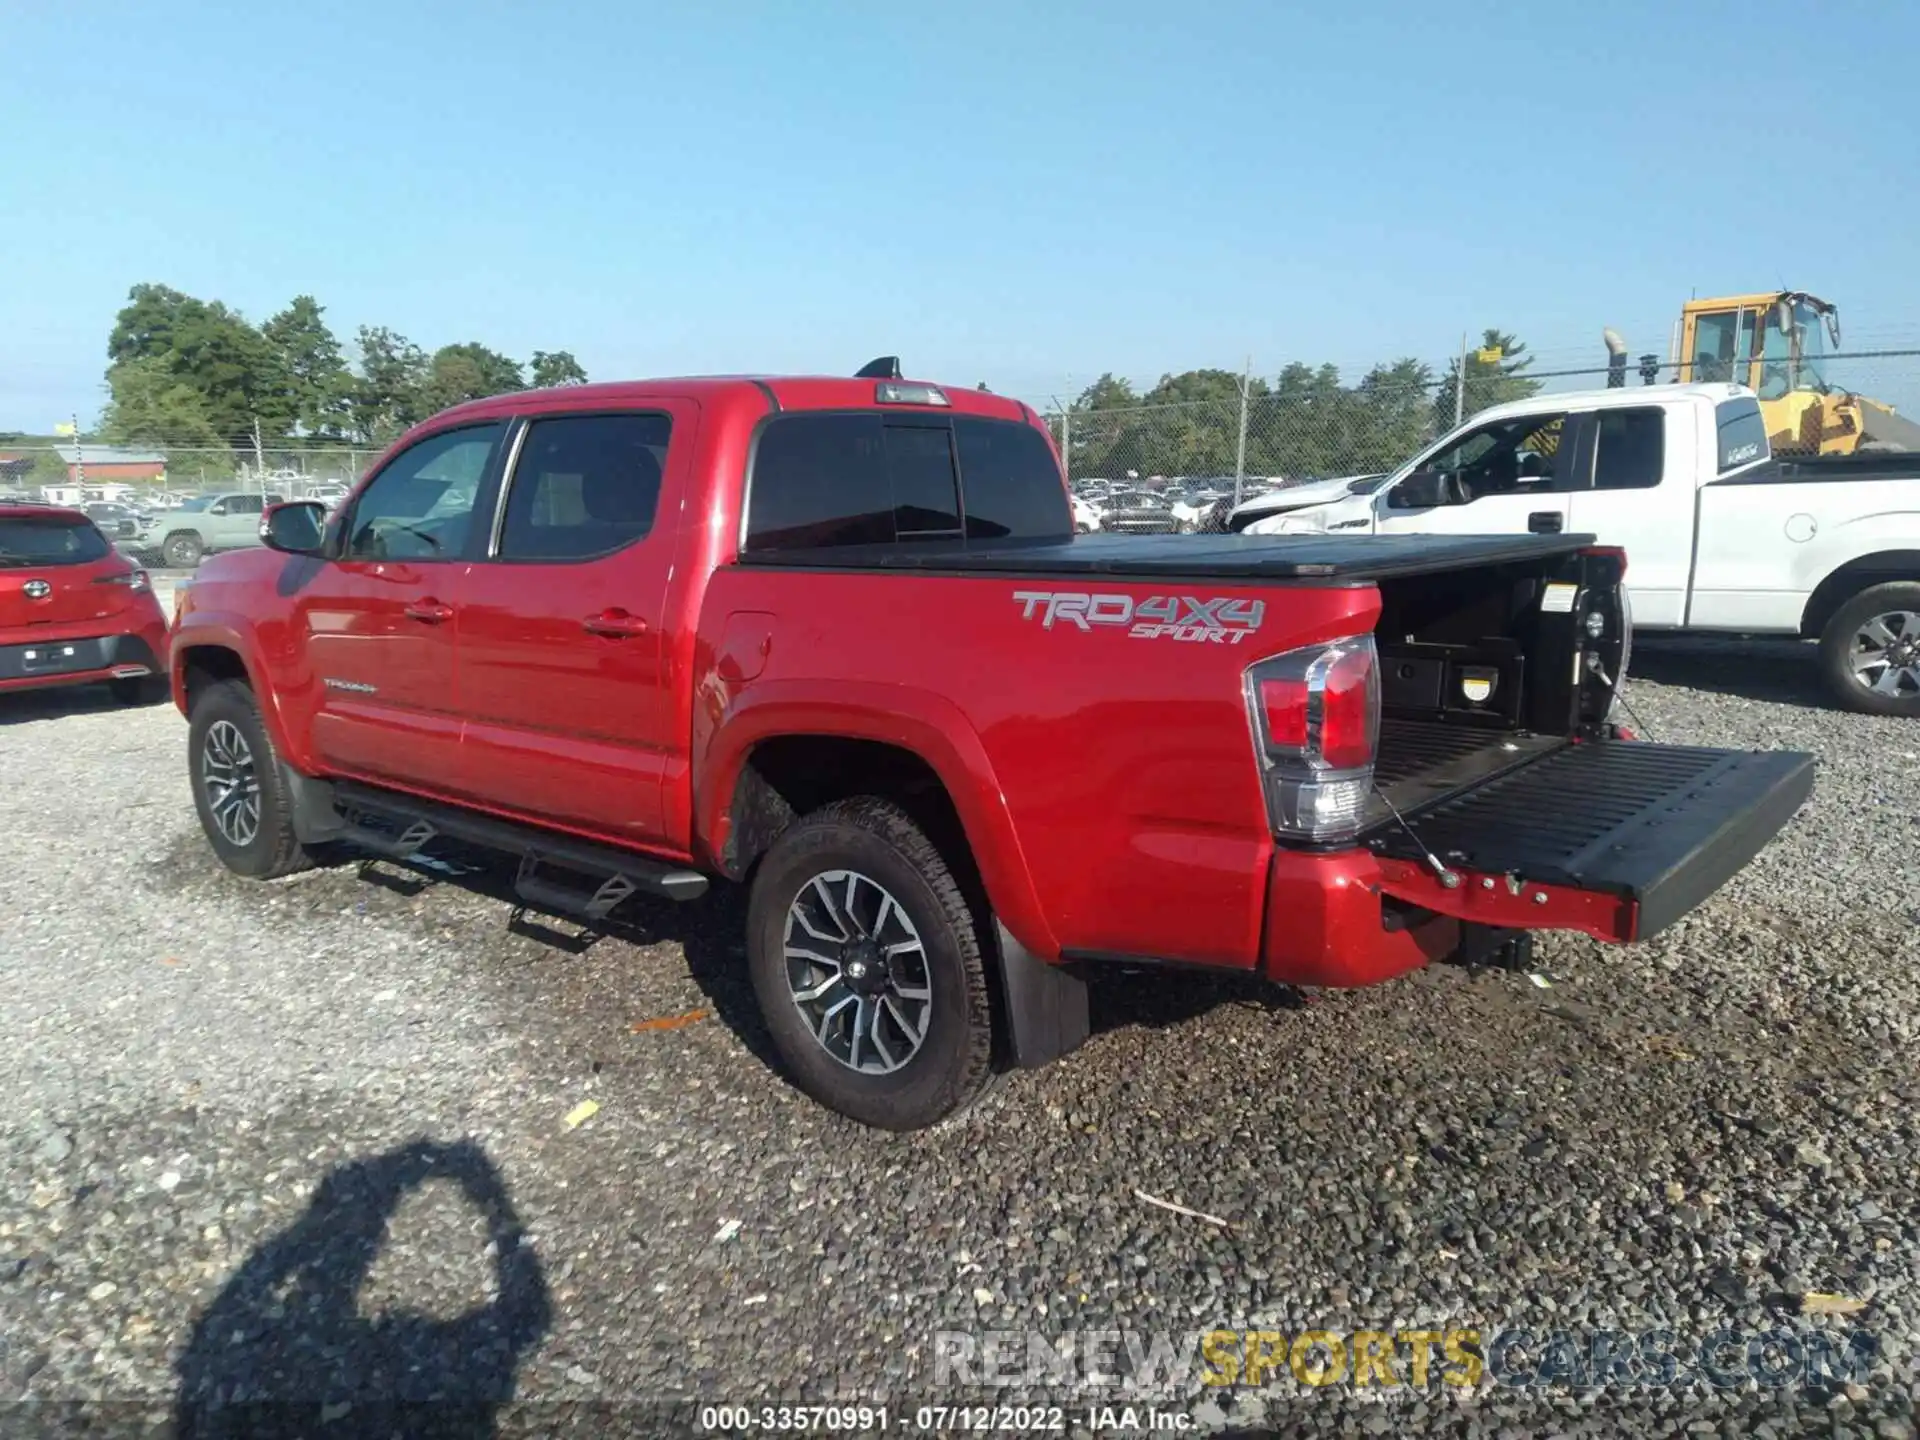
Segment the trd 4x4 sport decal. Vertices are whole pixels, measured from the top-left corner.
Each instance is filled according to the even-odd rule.
[[[1017,590],[1012,599],[1022,607],[1022,620],[1037,620],[1045,630],[1066,624],[1085,632],[1097,627],[1124,627],[1132,638],[1161,638],[1208,643],[1236,644],[1259,629],[1264,619],[1264,602],[1219,597],[1206,599],[1189,596],[1156,596],[1137,601],[1129,595]]]

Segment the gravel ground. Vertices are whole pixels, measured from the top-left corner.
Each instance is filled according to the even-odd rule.
[[[1885,1351],[1867,1383],[1712,1392],[1700,1384],[1375,1395],[1344,1386],[1210,1389],[1191,1377],[1160,1399],[1205,1428],[1323,1433],[1914,1435],[1920,1005],[1920,727],[1821,709],[1805,656],[1739,645],[1667,645],[1637,657],[1632,706],[1659,739],[1820,752],[1815,799],[1763,856],[1685,924],[1638,948],[1543,937],[1536,957],[1549,989],[1518,975],[1443,967],[1370,991],[1299,996],[1167,973],[1105,976],[1095,991],[1095,1039],[1062,1066],[1011,1077],[971,1116],[917,1137],[867,1134],[812,1107],[772,1071],[741,969],[739,898],[638,911],[633,928],[582,950],[512,928],[499,877],[341,864],[261,887],[223,873],[202,842],[185,792],[182,721],[167,707],[125,712],[81,692],[0,700],[0,817],[10,838],[0,919],[0,1394],[10,1426],[74,1424],[77,1399],[163,1422],[178,1398],[323,1402],[332,1434],[458,1418],[462,1433],[693,1429],[681,1402],[890,1401],[895,1411],[995,1397],[936,1374],[935,1332],[1375,1329],[1454,1324],[1672,1330],[1677,1354],[1727,1325],[1756,1333],[1794,1318],[1810,1290],[1866,1302],[1851,1318],[1803,1323],[1876,1334]],[[471,1409],[367,1413],[377,1400],[439,1397]],[[1136,1190],[1227,1220],[1228,1229],[1144,1203]],[[1044,1399],[1044,1383],[1001,1391],[1006,1400]]]

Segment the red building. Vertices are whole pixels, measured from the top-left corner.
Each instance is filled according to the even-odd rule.
[[[118,482],[164,481],[166,474],[166,457],[160,453],[91,445],[77,446],[67,444],[55,448],[66,465],[68,483],[81,483],[84,470],[84,483],[91,484]]]

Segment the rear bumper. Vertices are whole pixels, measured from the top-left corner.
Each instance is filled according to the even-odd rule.
[[[1384,981],[1443,958],[1457,947],[1460,931],[1456,920],[1439,914],[1416,915],[1409,924],[1390,914],[1380,859],[1365,849],[1325,853],[1283,850],[1275,854],[1270,872],[1262,957],[1262,974],[1276,983],[1333,988],[1357,987]]]
[[[1320,854],[1282,850],[1271,871],[1261,968],[1275,982],[1333,987],[1363,985],[1391,978],[1451,952],[1465,923],[1516,931],[1571,930],[1616,944],[1650,938],[1696,907],[1754,858],[1801,807],[1813,788],[1814,757],[1794,752],[1751,753],[1621,742],[1572,746],[1409,818],[1418,842],[1397,828],[1376,838],[1368,848]],[[1447,877],[1435,873],[1427,854],[1442,860]]]
[[[37,636],[25,643],[18,640],[21,631],[9,631],[4,639],[15,643],[0,643],[0,693],[165,674],[168,648],[167,625],[157,617],[137,629],[104,635],[93,634]]]

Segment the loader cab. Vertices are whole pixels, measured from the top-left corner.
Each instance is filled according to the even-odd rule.
[[[1803,292],[1774,292],[1688,302],[1683,308],[1679,337],[1677,379],[1683,383],[1695,381],[1738,383],[1754,390],[1763,401],[1779,401],[1796,392],[1824,394],[1828,388],[1824,359],[1838,344],[1838,311],[1830,303]]]

